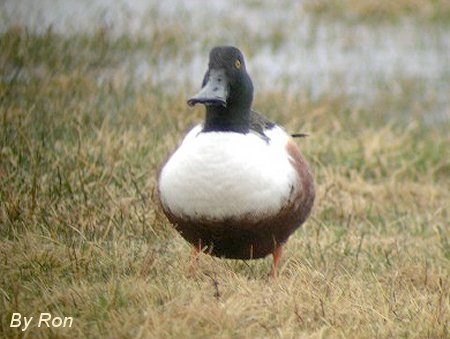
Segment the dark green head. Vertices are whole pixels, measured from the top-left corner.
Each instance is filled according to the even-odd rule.
[[[202,83],[202,88],[198,93],[188,100],[188,104],[192,106],[198,104],[202,104],[206,106],[206,119],[204,131],[210,131],[215,130],[228,131],[247,132],[249,127],[249,119],[253,97],[253,84],[246,70],[244,58],[240,50],[234,47],[227,46],[223,47],[216,47],[211,50],[209,57],[209,66]]]

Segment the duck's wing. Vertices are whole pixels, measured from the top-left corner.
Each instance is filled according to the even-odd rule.
[[[270,139],[265,133],[266,130],[269,130],[273,128],[276,124],[261,114],[257,112],[252,110],[250,116],[250,128],[251,132],[255,133],[266,141],[268,142]]]
[[[250,130],[262,138],[266,141],[269,141],[270,139],[265,133],[265,131],[269,130],[276,126],[276,124],[263,115],[257,112],[252,110],[250,117]],[[296,138],[307,137],[309,134],[301,133],[292,133],[290,137]]]

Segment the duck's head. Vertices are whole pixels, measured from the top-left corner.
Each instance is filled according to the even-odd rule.
[[[207,110],[222,110],[229,111],[233,110],[246,111],[250,110],[253,98],[253,87],[252,82],[247,72],[243,55],[239,49],[229,46],[223,47],[216,47],[211,50],[209,57],[209,64],[208,69],[204,77],[201,90],[187,101],[190,106],[198,104],[202,104],[206,106]]]

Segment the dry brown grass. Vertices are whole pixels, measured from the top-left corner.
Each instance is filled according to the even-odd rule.
[[[260,93],[255,104],[257,109],[294,131],[308,132],[312,136],[298,142],[314,169],[318,193],[312,218],[287,243],[278,280],[267,279],[271,259],[248,262],[216,259],[202,254],[196,273],[189,272],[190,248],[171,227],[156,206],[154,192],[156,171],[166,154],[176,146],[187,127],[201,119],[202,109],[189,110],[183,93],[165,94],[150,82],[142,86],[113,79],[98,83],[97,76],[105,62],[110,66],[116,62],[114,51],[125,43],[96,37],[99,41],[75,39],[73,49],[62,39],[51,34],[44,39],[12,32],[1,37],[3,46],[15,46],[0,52],[1,74],[0,97],[0,334],[5,337],[22,337],[22,331],[9,326],[13,311],[35,317],[41,312],[74,317],[73,328],[31,328],[25,333],[30,337],[163,337],[231,337],[342,338],[393,337],[444,338],[449,336],[450,306],[450,233],[449,229],[450,175],[448,122],[438,126],[425,126],[412,115],[409,122],[390,120],[379,111],[392,112],[390,93],[386,90],[385,101],[363,109],[356,108],[345,96],[317,99],[290,97],[280,93]],[[402,109],[411,110],[420,103],[420,96],[411,93],[404,99]],[[104,55],[93,63],[89,51],[97,44],[103,45]],[[11,48],[21,51],[20,58]]]

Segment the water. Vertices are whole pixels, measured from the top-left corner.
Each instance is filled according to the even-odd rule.
[[[426,116],[429,121],[450,120],[450,30],[443,24],[429,23],[408,19],[393,23],[351,23],[320,19],[304,12],[301,3],[286,0],[276,3],[269,0],[259,2],[222,0],[218,1],[151,1],[137,0],[133,1],[93,0],[88,1],[6,0],[0,7],[2,19],[0,26],[2,31],[13,25],[23,25],[36,32],[44,32],[50,25],[55,32],[68,35],[78,32],[89,33],[94,32],[100,27],[107,27],[110,34],[144,38],[151,35],[153,30],[174,26],[179,29],[185,41],[185,48],[190,51],[188,58],[182,55],[172,57],[159,61],[157,67],[142,53],[130,55],[121,69],[121,74],[131,73],[144,81],[150,78],[168,90],[178,90],[192,85],[193,91],[198,87],[207,64],[208,49],[217,44],[232,44],[242,48],[248,56],[247,64],[257,92],[269,90],[284,91],[289,94],[316,97],[343,93],[363,102],[375,97],[385,90],[402,96],[404,82],[417,85],[420,97],[425,101],[434,103]]]

